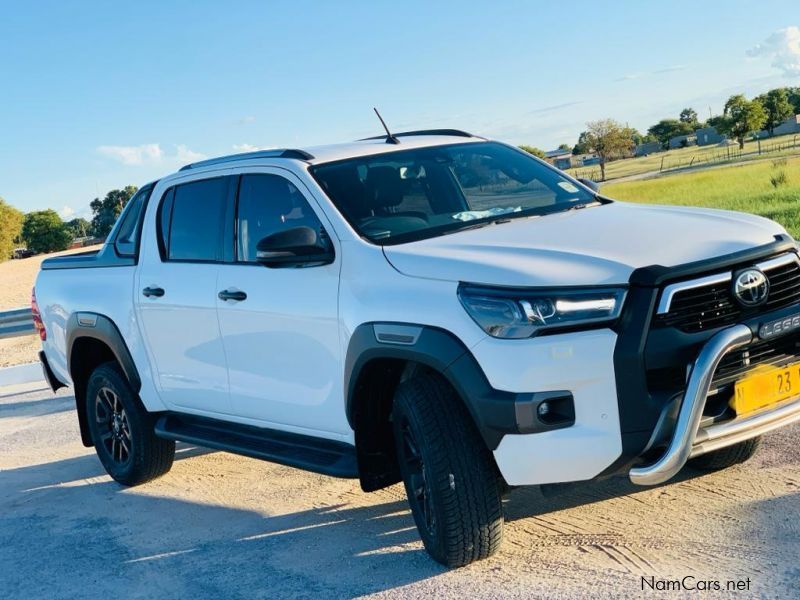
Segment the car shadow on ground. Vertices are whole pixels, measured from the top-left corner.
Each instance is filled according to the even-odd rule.
[[[22,418],[44,416],[75,409],[75,398],[71,395],[61,395],[57,396],[49,396],[43,399],[27,400],[23,399],[15,402],[0,402],[0,419],[7,418]]]
[[[170,497],[170,474],[158,483],[127,489],[108,479],[93,453],[78,457],[0,472],[0,531],[5,539],[0,546],[0,588],[12,591],[9,597],[73,596],[89,577],[93,596],[116,595],[122,587],[126,597],[158,595],[170,597],[286,597],[351,596],[385,591],[442,574],[447,570],[430,559],[422,548],[400,488],[377,493],[374,503],[362,507],[345,503],[327,504],[284,514],[271,514],[267,500],[261,512],[235,506],[235,502],[215,503],[202,493],[198,501]],[[505,504],[509,522],[642,491],[622,478],[582,484],[556,496],[546,496],[537,488],[513,489]],[[220,483],[201,478],[177,479],[177,485],[191,498],[193,485],[212,493]],[[176,460],[185,460],[208,452],[204,449],[180,444]],[[302,482],[305,489],[314,490],[313,482]],[[699,474],[689,471],[680,477],[686,479]]]
[[[576,483],[551,486],[534,486],[515,488],[508,495],[504,504],[505,520],[512,521],[537,516],[617,498],[629,496],[648,490],[671,485],[705,475],[705,472],[686,467],[680,473],[664,484],[646,487],[635,485],[626,476],[616,476],[601,480],[576,482]]]

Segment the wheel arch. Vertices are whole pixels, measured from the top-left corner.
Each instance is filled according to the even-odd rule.
[[[79,312],[72,314],[68,321],[66,331],[66,357],[74,392],[82,442],[89,448],[93,443],[87,420],[86,409],[86,391],[89,378],[94,370],[101,364],[112,361],[118,363],[127,380],[137,394],[141,388],[141,379],[126,343],[114,322],[108,317],[102,314],[87,312]]]
[[[516,404],[521,395],[492,388],[478,362],[461,340],[448,331],[434,327],[404,323],[376,322],[361,324],[353,333],[349,342],[345,360],[344,387],[346,417],[355,434],[362,488],[366,491],[376,490],[399,481],[389,419],[395,390],[399,383],[420,369],[437,372],[452,386],[467,409],[479,433],[490,451],[496,448],[505,433],[517,432]]]

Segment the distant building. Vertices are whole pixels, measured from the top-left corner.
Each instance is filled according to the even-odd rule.
[[[558,150],[549,151],[545,153],[545,160],[549,162],[559,169],[567,169],[573,166],[572,161],[572,154],[570,150],[556,149]]]
[[[785,135],[789,134],[800,133],[800,115],[794,115],[783,122],[774,129],[774,135]]]
[[[589,153],[578,155],[573,157],[573,166],[590,166],[599,164],[600,160],[599,156],[595,153]]]
[[[634,150],[634,156],[639,157],[659,152],[663,150],[661,143],[657,141],[650,142],[645,142],[637,145]]]
[[[793,115],[774,128],[773,136],[795,134],[800,133],[800,115]],[[763,139],[771,136],[768,130],[762,130],[753,134],[753,138]]]
[[[681,135],[670,138],[668,144],[670,149],[674,149],[692,146],[697,144],[697,137],[693,134],[686,135]]]
[[[705,127],[695,131],[696,140],[697,146],[704,146],[718,144],[728,138],[723,134],[719,133],[715,127]]]

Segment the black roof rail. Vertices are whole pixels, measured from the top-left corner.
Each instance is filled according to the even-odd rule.
[[[391,134],[395,137],[428,136],[446,136],[479,138],[479,137],[464,131],[455,129],[430,129],[428,130],[420,130],[397,133]],[[380,135],[371,137],[363,138],[359,141],[386,139],[387,135]]]
[[[243,160],[265,158],[282,158],[297,159],[307,161],[312,160],[314,156],[302,150],[296,149],[274,149],[270,150],[266,150],[242,153],[204,160],[189,164],[184,166],[179,169],[181,171],[231,162]]]

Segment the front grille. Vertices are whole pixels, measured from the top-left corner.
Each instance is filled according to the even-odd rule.
[[[718,389],[732,384],[753,368],[760,366],[781,366],[800,359],[800,338],[794,335],[787,336],[768,341],[758,342],[744,348],[729,353],[723,358],[713,376],[711,390]],[[668,390],[680,390],[685,387],[689,372],[689,363],[681,365],[657,369],[652,369],[647,372],[648,387],[651,391]]]
[[[687,333],[695,333],[734,324],[752,312],[746,313],[732,296],[731,283],[727,281],[698,288],[682,290],[676,293],[672,300],[669,312],[656,317],[655,326],[674,327]],[[800,301],[800,265],[797,260],[771,269],[765,272],[770,284],[769,298],[765,304],[755,309],[757,314],[790,306]]]
[[[786,337],[768,341],[755,343],[745,348],[734,351],[726,355],[720,363],[713,377],[712,387],[720,387],[734,382],[746,373],[755,367],[764,365],[773,366],[784,365],[797,360],[800,349],[800,342],[794,334]]]

